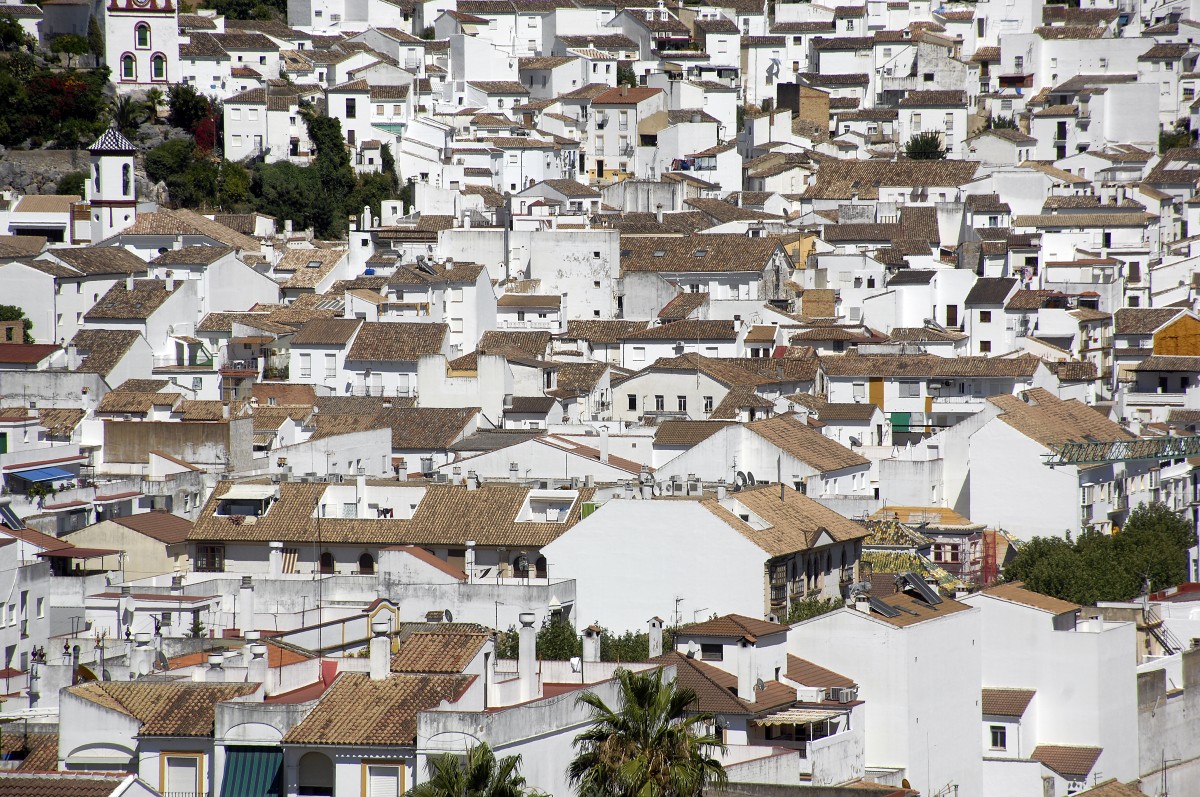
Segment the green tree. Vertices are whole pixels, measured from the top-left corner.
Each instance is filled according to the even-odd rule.
[[[180,138],[167,141],[149,151],[145,157],[145,168],[148,178],[154,182],[164,182],[173,174],[185,172],[195,160],[195,143],[189,138]]]
[[[34,338],[31,332],[33,327],[33,322],[25,316],[25,312],[21,307],[13,305],[0,305],[0,321],[10,322],[15,321],[22,321],[24,332],[24,343],[34,343]]]
[[[111,108],[112,123],[120,132],[128,138],[132,137],[140,125],[149,120],[151,116],[150,109],[143,103],[127,95],[120,95],[113,102]]]
[[[395,193],[391,181],[385,173],[365,173],[358,177],[357,185],[352,195],[348,198],[347,205],[348,214],[356,215],[361,214],[363,206],[370,206],[372,217],[379,217],[381,213],[381,205],[383,201],[395,198]]]
[[[66,54],[68,67],[73,66],[73,58],[90,53],[90,47],[87,38],[73,34],[66,34],[55,37],[50,43],[50,51],[55,54]]]
[[[468,749],[465,759],[448,752],[430,757],[426,762],[427,779],[406,792],[406,797],[522,797],[532,793],[527,787],[525,778],[519,774],[521,756],[509,756],[497,759],[488,744],[479,744]]]
[[[87,37],[89,45],[89,52],[98,58],[103,57],[105,50],[105,43],[104,34],[96,15],[92,15],[89,20]]]
[[[166,100],[166,97],[160,88],[154,87],[147,91],[145,97],[145,103],[150,112],[152,122],[158,123],[159,119],[159,112]]]
[[[170,125],[181,128],[193,133],[197,124],[208,117],[212,109],[211,101],[206,97],[198,92],[195,87],[187,84],[177,84],[169,87],[168,92],[168,104],[169,108],[168,121]]]
[[[935,160],[944,159],[946,154],[941,142],[941,137],[935,132],[930,131],[915,134],[905,143],[905,156],[912,160]]]
[[[247,212],[252,209],[253,198],[251,192],[251,175],[244,167],[239,164],[223,160],[220,164],[220,171],[217,188],[218,192],[218,201],[221,207],[227,211],[236,213]]]
[[[1186,119],[1181,119],[1169,130],[1161,130],[1159,143],[1160,153],[1165,153],[1171,149],[1192,147],[1196,139],[1190,128],[1190,121]]]
[[[1011,116],[997,115],[988,118],[987,129],[1019,129],[1016,120]]]
[[[389,181],[393,195],[399,190],[399,175],[396,169],[396,162],[390,144],[382,144],[380,153],[382,173],[388,176]]]
[[[0,15],[0,49],[8,51],[28,46],[29,38],[20,24],[12,17],[8,15]]]
[[[622,62],[618,64],[617,75],[617,86],[637,87],[637,77],[633,67],[628,63]]]
[[[346,232],[348,212],[351,208],[349,201],[357,183],[341,128],[340,119],[310,113],[306,118],[308,133],[316,153],[311,169],[315,170],[319,184],[322,201],[312,208],[312,222],[317,236],[323,238],[342,238]]]
[[[1133,511],[1123,529],[1110,536],[1090,529],[1077,538],[1037,537],[1024,545],[1003,573],[1007,581],[1023,581],[1032,590],[1084,605],[1105,601],[1127,601],[1139,595],[1147,584],[1153,592],[1180,583],[1187,579],[1187,551],[1196,542],[1192,524],[1161,504],[1141,505]]]
[[[76,195],[82,197],[84,193],[84,184],[88,177],[87,173],[80,171],[66,173],[60,178],[57,184],[57,194]]]
[[[787,617],[787,623],[795,623],[828,613],[845,607],[845,601],[838,598],[821,599],[817,596],[811,596],[797,601],[793,601],[790,605]]]
[[[594,692],[584,692],[576,701],[590,710],[593,725],[575,738],[576,755],[568,767],[569,779],[582,797],[691,797],[702,793],[708,784],[725,784],[726,776],[722,764],[711,755],[712,751],[724,749],[719,739],[707,730],[716,719],[712,714],[696,711],[697,695],[673,681],[664,681],[662,669],[636,673],[621,669],[616,674],[620,690],[617,705],[610,707]]]
[[[255,171],[252,186],[258,211],[281,219],[291,219],[300,230],[314,225],[316,203],[324,200],[315,170],[297,166],[287,161],[281,161],[262,165]]]

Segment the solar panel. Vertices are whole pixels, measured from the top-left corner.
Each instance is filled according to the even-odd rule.
[[[25,528],[23,521],[17,516],[8,503],[0,504],[0,522],[12,530],[21,530]]]
[[[906,585],[916,591],[925,602],[930,605],[936,605],[943,602],[942,597],[921,578],[917,574],[910,572],[905,572],[901,577],[905,581]]]
[[[891,618],[897,617],[901,614],[897,609],[883,602],[880,598],[872,596],[869,600],[870,608],[884,617]]]

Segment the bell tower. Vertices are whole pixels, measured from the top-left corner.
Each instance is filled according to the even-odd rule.
[[[89,148],[91,167],[89,178],[85,184],[87,199],[90,205],[91,239],[94,245],[131,226],[135,221],[136,207],[134,163],[136,147],[115,128],[109,128]]]

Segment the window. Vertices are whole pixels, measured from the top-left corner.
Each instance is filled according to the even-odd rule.
[[[704,406],[704,412],[709,413],[713,412],[714,406],[714,400],[713,396],[703,396]]]
[[[677,396],[677,408],[679,412],[687,412],[687,397],[682,395]]]
[[[637,411],[637,398],[636,394],[627,394],[627,407],[629,411]]]
[[[990,726],[991,749],[996,750],[1007,750],[1006,734],[1006,730],[1005,726],[997,725]]]
[[[331,574],[335,572],[335,567],[334,558],[331,552],[325,551],[320,554],[319,561],[319,568],[321,573],[327,574]]]
[[[152,79],[157,80],[166,80],[166,60],[164,56],[160,54],[156,54],[152,59]]]
[[[866,385],[862,382],[857,382],[852,384],[852,395],[855,400],[861,400],[865,398],[866,394]]]
[[[632,350],[632,361],[645,361],[646,357],[646,348],[643,346],[634,346]]]
[[[847,19],[846,26],[846,31],[851,32],[855,30],[855,21],[852,19]]]
[[[911,113],[911,125],[913,133],[918,133],[922,131],[922,119],[920,113]]]
[[[39,618],[45,618],[45,598],[39,597],[36,601],[36,616]]]
[[[991,341],[979,341],[979,352],[982,354],[990,354],[992,349]]]
[[[1014,71],[1019,73],[1024,69],[1023,56],[1015,56],[1014,59]],[[1101,59],[1101,65],[1104,66],[1104,59]]]
[[[125,80],[132,80],[136,79],[136,63],[133,55],[129,54],[124,54],[121,59],[121,77]]]
[[[346,119],[356,119],[356,99],[352,98],[346,98]]]
[[[122,194],[126,196],[131,195],[131,166],[127,164],[122,166]]]
[[[199,572],[224,572],[224,545],[197,545],[197,556],[194,571]]]
[[[300,379],[307,379],[311,378],[311,354],[303,353],[299,355],[300,361]]]
[[[201,756],[166,755],[164,761],[162,776],[161,790],[166,794],[192,795],[201,793],[200,772]]]
[[[723,661],[723,645],[719,643],[704,643],[700,645],[701,651],[701,659],[705,661]]]
[[[138,24],[135,28],[135,35],[136,47],[140,49],[148,49],[151,45],[151,33],[149,24],[143,22]]]
[[[1182,96],[1184,101],[1192,101],[1195,96],[1195,91],[1193,87],[1184,87],[1182,91]]]
[[[337,373],[336,362],[336,355],[332,353],[327,353],[325,356],[325,378],[331,378],[335,377]]]
[[[660,412],[665,411],[665,396],[661,395],[655,395],[655,411]]]
[[[369,764],[364,763],[363,766],[366,771],[363,779],[367,786],[364,797],[399,797],[404,793],[402,769],[398,766]]]
[[[1009,99],[1001,100],[1001,110],[1007,112],[1011,112],[1013,109],[1013,101]]]
[[[901,381],[899,384],[899,393],[900,397],[920,397],[921,393],[921,384],[917,381]]]
[[[983,311],[979,311],[979,323],[990,323],[992,320],[992,314],[990,310]]]

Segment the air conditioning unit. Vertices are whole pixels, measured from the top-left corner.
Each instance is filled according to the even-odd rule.
[[[344,478],[343,474],[337,473],[331,473],[327,475],[327,481],[330,483],[342,483]]]

